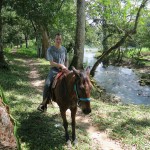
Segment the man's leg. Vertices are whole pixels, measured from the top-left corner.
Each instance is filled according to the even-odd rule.
[[[43,112],[47,110],[47,105],[49,102],[50,97],[51,99],[50,92],[50,86],[52,78],[52,76],[53,76],[51,71],[50,71],[46,80],[45,83],[43,91],[43,101],[42,102],[37,109],[38,109],[38,110]]]
[[[40,111],[42,111],[42,112],[47,110],[47,103],[48,105],[50,98],[51,100],[50,86],[54,76],[58,73],[59,70],[57,69],[51,69],[45,82],[45,84],[43,92],[43,101],[42,102],[37,109]]]
[[[39,111],[46,111],[47,110],[48,98],[49,96],[48,96],[48,93],[49,93],[49,85],[48,85],[45,83],[44,90],[43,90],[43,100],[42,103],[39,105],[39,107],[37,108]],[[46,81],[47,82],[47,81]]]

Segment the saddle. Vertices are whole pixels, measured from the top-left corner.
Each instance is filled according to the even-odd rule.
[[[54,78],[52,84],[52,89],[54,89],[60,76],[63,75],[63,72],[59,72]]]

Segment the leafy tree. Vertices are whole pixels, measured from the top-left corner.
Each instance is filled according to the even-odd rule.
[[[5,45],[10,43],[12,46],[12,44],[19,45],[21,46],[24,41],[26,43],[26,47],[28,47],[28,45],[27,36],[32,35],[33,32],[32,31],[33,29],[30,22],[29,21],[22,18],[17,15],[16,12],[9,7],[5,7],[4,9],[3,7],[3,12],[2,14],[4,27],[3,28],[3,41]]]
[[[118,29],[118,32],[121,33],[120,36],[116,37],[115,40],[117,42],[113,42],[116,43],[111,45],[112,46],[108,46],[111,48],[109,48],[103,52],[103,53],[94,65],[91,71],[91,75],[93,76],[96,69],[100,62],[106,57],[114,50],[120,47],[125,42],[127,38],[136,33],[138,23],[141,11],[144,7],[147,4],[145,3],[149,0],[143,0],[140,5],[138,9],[136,6],[136,9],[129,9],[131,10],[129,14],[129,12],[124,15],[123,15],[125,19],[123,19],[123,21],[122,26],[118,27],[118,24],[117,25],[115,29]],[[115,17],[116,13],[112,13],[114,14],[111,14],[113,20],[115,20],[117,22],[118,19],[115,19]],[[130,2],[127,6],[127,8],[131,7]],[[120,23],[119,25],[121,25],[121,22]],[[132,7],[135,8],[135,6]],[[126,5],[126,0],[125,3]],[[109,2],[108,0],[107,2]],[[129,2],[128,0],[127,2]]]
[[[43,52],[42,50],[42,55],[45,56],[46,52],[47,49],[49,45],[48,28],[48,24],[52,24],[55,16],[60,9],[64,1],[58,0],[46,1],[48,0],[36,0],[30,1],[14,0],[10,0],[9,4],[10,4],[17,13],[19,15],[25,19],[29,20],[31,21],[33,26],[35,30],[36,36],[36,38],[40,38],[39,35],[40,34],[42,38],[42,46]],[[26,34],[25,35],[26,40],[28,36],[27,34]]]
[[[75,35],[76,19],[76,5],[74,1],[72,0],[70,1],[66,1],[62,6],[60,10],[55,17],[55,18],[52,24],[48,24],[49,34],[52,39],[54,39],[56,33],[59,32],[63,35],[63,46],[64,44],[66,48],[67,47],[68,52],[70,50],[68,49],[74,48],[75,42],[74,43]],[[51,42],[53,42],[52,40]]]
[[[150,18],[150,12],[147,12],[148,16],[144,16],[144,15],[141,17],[139,27],[137,31],[138,34],[137,35],[133,37],[134,41],[136,41],[136,45],[138,48],[143,47],[145,47],[150,48],[150,41],[149,43],[150,35],[150,20],[149,22]],[[148,9],[147,11],[149,11]]]
[[[86,20],[85,35],[85,44],[89,46],[100,47],[101,45],[101,44],[98,34],[97,34],[99,31],[98,27],[94,26],[87,20]]]

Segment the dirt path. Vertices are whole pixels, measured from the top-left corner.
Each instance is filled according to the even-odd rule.
[[[78,110],[77,115],[77,122],[80,127],[85,128],[91,140],[92,144],[92,150],[127,150],[126,148],[122,148],[120,143],[112,140],[108,138],[108,137],[107,133],[98,131],[98,130],[94,125],[93,127],[92,122],[89,116],[84,116],[86,115],[82,114],[80,110]],[[32,61],[34,60],[28,60],[27,64],[29,65],[30,69],[29,77],[31,82],[30,82],[33,87],[37,89],[38,89],[41,93],[43,88],[44,82],[45,81],[40,79],[40,75],[36,67],[38,64],[39,63]],[[68,111],[67,110],[67,115],[70,116],[70,112]],[[81,125],[83,124],[81,123],[86,123],[86,127]],[[53,106],[58,107],[56,104]]]
[[[90,117],[84,115],[84,113],[83,115],[81,111],[78,111],[77,116],[77,121],[80,125],[82,121],[83,122],[86,123],[86,124],[88,128],[86,130],[92,142],[92,150],[123,150],[123,148],[121,148],[120,143],[119,143],[108,138],[108,135],[104,132],[98,131],[97,127],[92,125],[92,121],[91,121]]]
[[[29,77],[31,85],[35,88],[40,92],[42,92],[44,83],[45,81],[40,79],[40,75],[36,67],[39,63],[37,62],[32,61],[34,60],[30,60],[26,63],[28,64],[30,68]]]

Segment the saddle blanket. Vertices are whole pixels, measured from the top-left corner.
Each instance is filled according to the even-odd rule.
[[[52,89],[54,89],[60,76],[64,73],[63,72],[59,72],[54,78],[53,82],[52,83]]]

